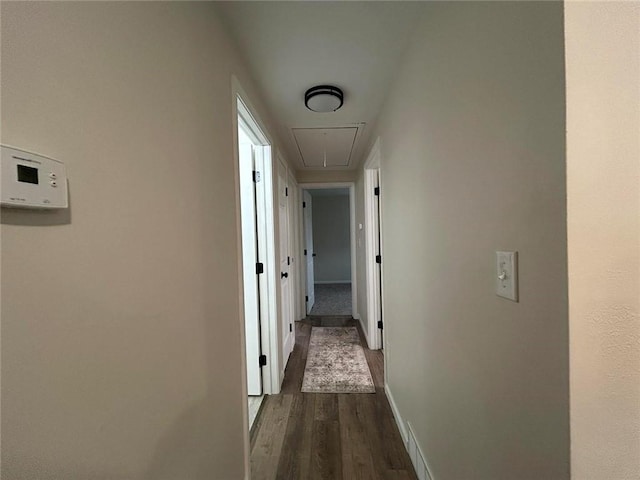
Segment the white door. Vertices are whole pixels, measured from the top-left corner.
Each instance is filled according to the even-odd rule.
[[[288,183],[289,187],[288,205],[289,209],[289,248],[291,259],[289,274],[289,278],[291,295],[291,313],[293,322],[302,318],[302,307],[300,301],[301,297],[300,278],[300,259],[299,261],[300,245],[299,212],[300,201],[299,196],[299,190],[293,173],[289,171]],[[293,329],[295,336],[295,325]]]
[[[246,346],[248,395],[262,395],[262,382],[261,369],[259,365],[259,357],[261,352],[258,278],[256,271],[256,265],[258,260],[257,251],[255,188],[253,173],[255,163],[254,148],[252,144],[242,143],[239,147],[239,160],[242,239],[243,277],[244,297],[244,311]]]
[[[295,338],[293,330],[293,320],[291,314],[292,299],[291,294],[291,281],[289,280],[290,262],[291,259],[289,249],[289,213],[288,196],[287,169],[280,160],[278,163],[278,194],[279,216],[280,261],[281,303],[281,326],[283,334],[283,366],[285,366],[295,343]]]
[[[309,314],[315,302],[314,287],[314,261],[313,238],[312,211],[312,198],[308,191],[304,191],[303,195],[304,207],[304,225],[306,260],[306,296],[307,300],[306,307],[306,313]]]
[[[381,349],[383,349],[383,334],[382,330],[383,326],[382,305],[382,247],[381,240],[380,217],[380,192],[379,169],[374,170],[373,178],[375,187],[374,204],[375,211],[374,220],[374,230],[376,237],[376,261],[377,267],[375,271],[376,301],[376,306],[378,314],[378,327],[377,331],[379,336],[378,341]]]

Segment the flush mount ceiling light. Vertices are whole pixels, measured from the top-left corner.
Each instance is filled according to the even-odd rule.
[[[305,96],[305,106],[311,111],[324,113],[338,110],[343,104],[343,93],[341,89],[337,87],[328,85],[322,85],[313,87],[306,91]]]

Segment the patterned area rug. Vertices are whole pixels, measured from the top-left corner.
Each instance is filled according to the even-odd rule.
[[[375,393],[375,388],[356,327],[312,327],[308,353],[301,391],[312,393]]]
[[[311,310],[310,315],[352,315],[352,299],[351,284],[314,284],[315,301]]]

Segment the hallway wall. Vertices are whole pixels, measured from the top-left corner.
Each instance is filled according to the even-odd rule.
[[[596,3],[565,2],[567,81],[567,150],[569,299],[571,342],[571,424],[572,477],[577,480],[640,479],[640,87],[640,4],[636,2]]]
[[[351,250],[350,227],[350,199],[348,195],[324,196],[313,196],[313,242],[314,252],[317,256],[314,261],[314,275],[316,283],[351,283]]]
[[[436,2],[425,5],[426,11],[375,129],[381,140],[381,180],[385,279],[385,353],[390,391],[404,420],[410,423],[435,480],[473,478],[481,480],[567,479],[569,475],[569,426],[564,77],[562,2]],[[495,295],[495,250],[517,250],[520,256],[520,302],[515,303]]]
[[[358,172],[355,170],[302,170],[296,172],[296,178],[299,183],[325,183],[348,182],[353,182],[357,176]]]
[[[242,361],[238,242],[233,144],[231,75],[235,72],[254,103],[258,100],[247,75],[210,4],[193,2],[2,2],[2,142],[65,160],[69,176],[71,209],[67,212],[2,210],[2,480],[90,479],[241,479],[245,476]],[[258,101],[260,117],[269,121]]]
[[[359,285],[357,299],[357,308],[360,324],[366,339],[370,345],[371,341],[369,337],[369,319],[367,305],[368,299],[366,269],[366,253],[365,216],[364,197],[365,193],[364,188],[364,173],[362,170],[355,182],[354,188],[355,204],[356,240],[356,268],[353,274],[356,279],[356,284]],[[360,224],[364,227],[362,229],[358,228]]]

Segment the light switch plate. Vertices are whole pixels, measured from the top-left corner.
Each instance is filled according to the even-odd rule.
[[[517,252],[503,251],[496,251],[496,295],[518,302],[518,257]]]

